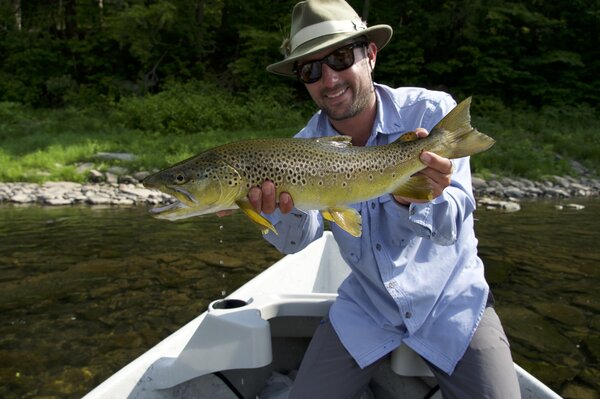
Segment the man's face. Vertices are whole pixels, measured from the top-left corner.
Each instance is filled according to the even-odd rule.
[[[365,46],[359,46],[352,49],[354,53],[354,64],[348,68],[341,71],[336,71],[324,62],[321,66],[321,78],[313,83],[304,83],[313,100],[322,111],[332,120],[343,120],[351,118],[357,115],[367,107],[374,99],[373,84]],[[301,66],[311,61],[320,60],[333,52],[331,50],[327,50],[299,63]]]

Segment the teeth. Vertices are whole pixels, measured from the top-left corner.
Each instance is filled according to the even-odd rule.
[[[337,92],[329,94],[326,94],[326,97],[330,98],[334,98],[338,97],[342,95],[346,92],[347,88],[343,88],[345,89],[340,90]]]

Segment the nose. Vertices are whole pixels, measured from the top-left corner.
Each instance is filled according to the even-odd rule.
[[[333,86],[335,86],[339,80],[339,73],[324,63],[322,66],[322,72],[321,81],[323,85],[328,87]]]

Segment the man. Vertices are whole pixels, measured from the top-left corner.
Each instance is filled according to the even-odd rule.
[[[380,360],[400,345],[407,345],[426,360],[439,382],[444,398],[518,398],[520,394],[507,340],[499,320],[491,305],[493,301],[484,277],[483,265],[477,254],[472,213],[475,207],[468,158],[452,161],[425,151],[420,158],[427,168],[422,171],[434,189],[434,200],[426,202],[390,195],[353,205],[362,215],[362,237],[353,237],[332,223],[331,229],[352,272],[339,289],[339,296],[330,309],[329,317],[320,324],[304,358],[291,394],[291,398],[360,398]],[[296,136],[307,138],[342,134],[352,137],[353,146],[381,145],[393,142],[406,132],[415,131],[422,137],[457,104],[449,94],[416,88],[393,89],[373,82],[371,77],[378,53],[391,40],[392,28],[386,25],[367,27],[344,0],[309,0],[297,4],[293,11],[290,39],[284,42],[285,59],[267,67],[268,72],[300,78],[320,110]],[[277,199],[274,183],[267,181],[249,192],[249,199],[255,209],[270,218],[280,235],[269,234],[265,237],[283,253],[297,252],[323,234],[323,221],[318,212],[295,209],[290,194],[281,193]]]

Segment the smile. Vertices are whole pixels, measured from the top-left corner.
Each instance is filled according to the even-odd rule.
[[[332,99],[335,98],[339,97],[346,93],[348,89],[348,87],[343,88],[335,92],[327,94],[324,94],[324,97]]]

